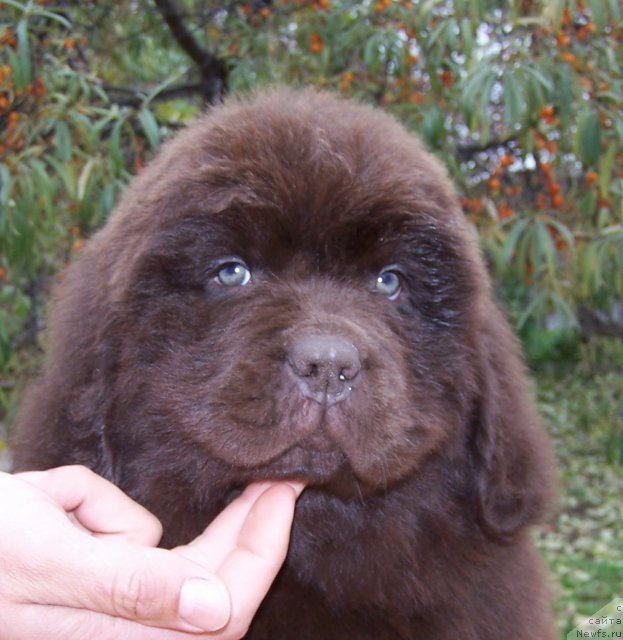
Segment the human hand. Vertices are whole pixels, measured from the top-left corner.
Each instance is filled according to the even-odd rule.
[[[94,638],[101,640],[179,640],[192,638],[241,639],[285,558],[296,499],[304,487],[282,483],[252,484],[217,517],[199,538],[187,545],[171,550],[154,548],[162,535],[159,521],[112,484],[83,467],[74,466],[12,475],[0,472],[0,640],[32,640],[45,637],[67,640]]]

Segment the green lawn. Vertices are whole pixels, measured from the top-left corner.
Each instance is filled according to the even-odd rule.
[[[607,463],[620,455],[620,444],[623,437],[623,374],[610,371],[590,375],[585,372],[560,378],[540,377],[537,381],[541,412],[554,443],[561,471],[561,499],[560,512],[550,525],[537,534],[538,543],[551,569],[556,608],[562,639],[586,616],[595,613],[614,598],[623,596],[623,465]]]

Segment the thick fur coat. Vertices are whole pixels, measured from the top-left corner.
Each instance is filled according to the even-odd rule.
[[[444,169],[411,134],[384,113],[323,94],[277,90],[215,108],[173,140],[135,180],[106,226],[92,238],[58,290],[50,325],[51,352],[45,370],[26,395],[17,419],[13,448],[17,471],[80,462],[110,479],[162,520],[166,547],[194,538],[241,488],[255,479],[300,478],[308,485],[297,506],[289,556],[247,636],[254,640],[500,640],[546,640],[553,637],[543,572],[529,536],[529,526],[542,517],[552,498],[553,462],[526,381],[516,340],[491,297],[489,278]]]

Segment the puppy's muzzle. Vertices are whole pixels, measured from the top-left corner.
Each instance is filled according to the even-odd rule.
[[[356,347],[347,339],[331,334],[306,335],[295,340],[291,346],[288,354],[287,365],[293,374],[299,388],[304,396],[321,404],[332,405],[347,398],[360,378],[361,364],[359,353]]]

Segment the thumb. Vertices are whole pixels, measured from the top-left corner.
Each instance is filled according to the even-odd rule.
[[[231,612],[230,596],[222,581],[199,564],[166,550],[89,537],[81,535],[80,545],[74,537],[69,546],[65,541],[56,547],[53,559],[46,558],[45,571],[49,577],[42,576],[41,568],[34,581],[27,580],[12,595],[23,603],[53,605],[93,611],[151,626],[192,632],[220,630],[228,623]],[[63,589],[53,587],[62,583]]]
[[[227,626],[231,613],[230,594],[222,581],[199,564],[166,550],[140,547],[134,557],[124,562],[124,557],[127,547],[123,547],[117,560],[112,560],[115,571],[101,582],[102,589],[90,589],[88,607],[101,607],[102,612],[153,626],[189,631],[215,631]],[[111,560],[107,551],[106,557]]]

